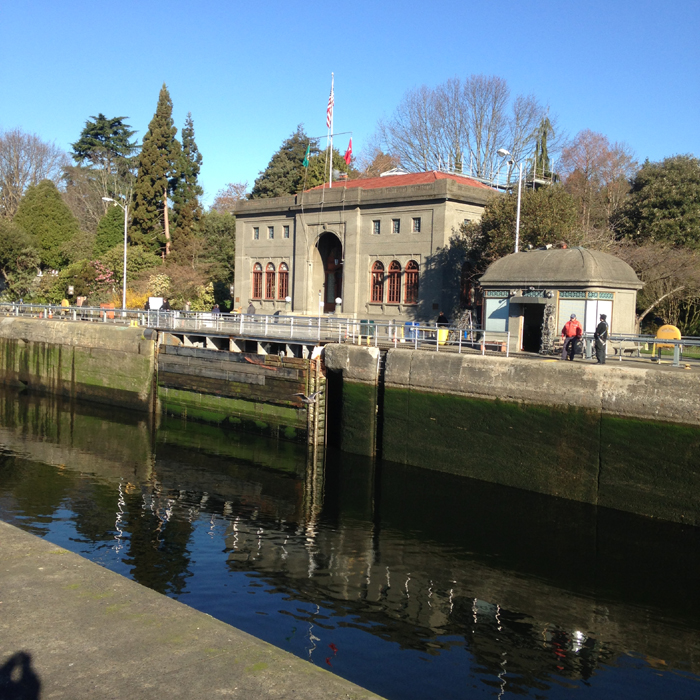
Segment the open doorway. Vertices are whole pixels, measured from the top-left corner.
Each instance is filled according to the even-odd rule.
[[[342,297],[342,283],[343,269],[342,246],[341,242],[335,234],[330,232],[326,232],[319,237],[317,248],[320,256],[323,273],[323,313],[330,313],[336,310],[335,298]]]
[[[544,317],[544,305],[538,304],[523,304],[523,324],[522,351],[537,353],[540,351],[542,340],[542,328]]]

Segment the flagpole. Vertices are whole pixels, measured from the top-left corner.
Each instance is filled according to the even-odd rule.
[[[332,103],[331,105],[330,122],[329,133],[330,155],[329,160],[330,164],[329,167],[329,188],[332,188],[332,180],[333,170],[332,166],[333,148],[333,130],[334,108],[334,74],[332,71],[331,99]]]

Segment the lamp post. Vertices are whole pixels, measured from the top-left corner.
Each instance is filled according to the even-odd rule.
[[[519,252],[519,238],[520,218],[521,200],[522,178],[522,162],[518,163],[519,173],[518,193],[517,208],[516,223],[515,246],[515,253]],[[507,149],[502,148],[497,151],[497,154],[503,157],[510,157],[508,163],[512,165],[516,165],[512,155]]]
[[[123,279],[122,302],[122,309],[126,310],[126,296],[127,274],[127,236],[128,214],[128,205],[125,198],[124,205],[110,197],[102,197],[102,200],[106,202],[111,202],[120,207],[124,212],[124,244],[123,267]]]

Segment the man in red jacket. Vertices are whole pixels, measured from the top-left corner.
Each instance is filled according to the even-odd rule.
[[[562,336],[563,344],[561,358],[563,360],[567,359],[573,362],[576,349],[577,341],[582,335],[583,331],[582,327],[575,314],[571,314],[570,319],[565,325],[562,331]]]

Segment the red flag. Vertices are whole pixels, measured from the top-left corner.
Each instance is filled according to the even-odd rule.
[[[326,118],[327,127],[330,128],[332,123],[333,112],[334,100],[333,86],[332,86],[328,102],[327,111],[327,120]]]
[[[352,138],[350,138],[348,147],[344,157],[345,162],[349,166],[352,156]]]

